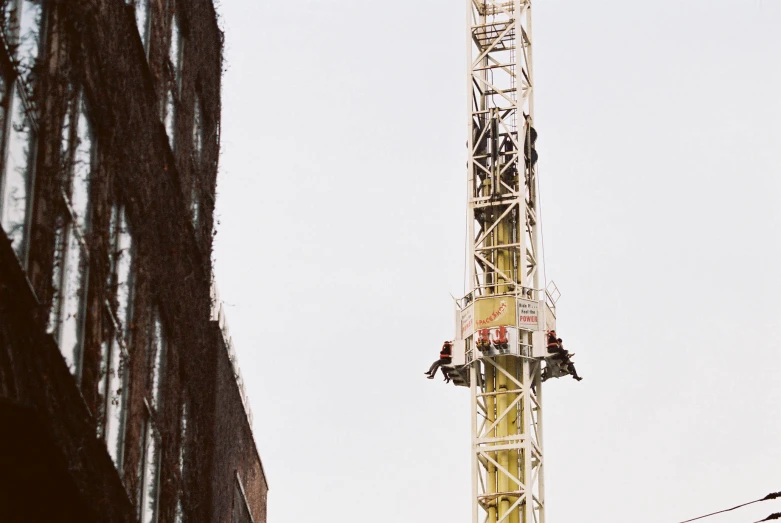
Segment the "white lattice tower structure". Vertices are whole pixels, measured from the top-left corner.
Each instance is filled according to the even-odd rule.
[[[532,157],[534,134],[531,26],[531,0],[467,0],[468,28],[469,133],[468,137],[469,257],[469,293],[464,303],[475,305],[501,302],[511,305],[515,316],[517,300],[545,301],[539,270],[536,165],[527,157]],[[502,353],[477,350],[478,331],[466,339],[466,362],[469,366],[472,409],[473,523],[544,523],[544,511],[541,381],[541,360],[531,357],[532,331],[517,328],[512,342],[516,349]]]

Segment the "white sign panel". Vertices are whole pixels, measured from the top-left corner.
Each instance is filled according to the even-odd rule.
[[[521,329],[535,331],[539,329],[539,303],[535,301],[523,299],[518,299],[517,304],[517,326]]]
[[[456,366],[460,366],[466,364],[466,348],[464,340],[454,340],[452,348],[452,364]]]
[[[556,328],[556,318],[550,307],[545,303],[544,316],[545,321],[544,326],[546,331],[555,330]]]
[[[473,334],[475,330],[474,313],[474,304],[470,304],[469,306],[461,311],[461,339],[466,339]]]
[[[532,333],[532,356],[536,358],[543,358],[549,356],[547,349],[547,333],[544,331],[536,331]]]

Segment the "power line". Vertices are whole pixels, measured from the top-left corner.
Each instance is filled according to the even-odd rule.
[[[781,511],[777,513],[771,514],[771,515],[764,519],[756,522],[754,523],[761,523],[767,521],[778,519],[781,519]]]
[[[735,510],[739,508],[763,501],[775,499],[781,497],[781,492],[777,492],[769,494],[763,498],[741,504],[736,506],[694,518],[686,520],[680,523],[687,523],[698,520],[706,518],[714,515],[723,513]],[[779,514],[774,514],[761,521],[768,521],[773,519],[777,519],[781,518],[781,513],[777,513]]]

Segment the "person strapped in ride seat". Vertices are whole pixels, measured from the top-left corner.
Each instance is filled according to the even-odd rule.
[[[429,379],[434,379],[437,370],[443,365],[449,365],[452,361],[452,341],[445,341],[439,355],[439,359],[432,364],[429,371],[425,372]],[[446,381],[450,381],[449,377],[445,371],[445,369],[442,369],[442,373]]]
[[[547,349],[548,353],[557,356],[561,356],[565,352],[563,348],[560,344],[556,334],[556,330],[552,330],[547,332]]]

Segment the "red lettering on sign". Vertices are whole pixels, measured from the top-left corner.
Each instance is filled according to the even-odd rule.
[[[471,318],[465,322],[462,326],[462,335],[466,332],[472,327],[473,323]]]
[[[483,319],[478,319],[477,322],[479,326],[486,325],[494,321],[504,314],[507,308],[507,304],[505,302],[501,302],[498,310],[492,312],[487,318]]]

